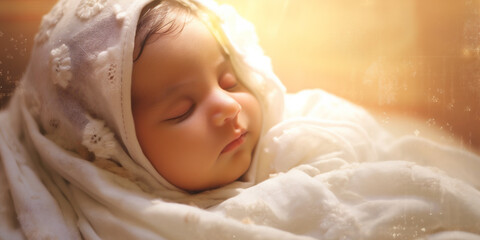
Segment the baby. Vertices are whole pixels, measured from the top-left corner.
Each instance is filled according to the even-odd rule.
[[[467,234],[479,234],[480,213],[476,207],[480,197],[480,157],[414,137],[394,141],[365,110],[320,90],[308,90],[295,94],[288,94],[273,72],[270,61],[259,47],[253,28],[232,9],[209,0],[59,0],[51,12],[43,18],[26,72],[7,109],[0,114],[0,236],[9,239],[328,239],[414,239],[450,230],[457,239],[466,239]]]
[[[240,178],[248,170],[260,135],[262,119],[260,105],[257,99],[238,78],[228,55],[207,26],[200,19],[178,3],[163,1],[156,6],[148,8],[140,18],[137,33],[134,54],[135,58],[132,77],[132,109],[137,137],[143,151],[154,167],[164,178],[177,187],[190,191],[196,191],[214,188],[228,184]]]

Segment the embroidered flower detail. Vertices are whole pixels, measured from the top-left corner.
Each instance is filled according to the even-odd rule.
[[[93,153],[98,157],[105,158],[110,158],[113,154],[113,152],[116,147],[116,141],[113,134],[108,127],[106,127],[103,121],[94,119],[87,116],[89,123],[85,126],[83,134],[82,144],[87,147],[88,150]]]
[[[116,19],[119,21],[123,21],[127,15],[126,12],[124,12],[119,4],[115,4],[113,7],[115,15],[116,15]]]
[[[50,13],[44,16],[42,19],[39,31],[36,35],[35,37],[35,41],[40,44],[41,43],[45,42],[50,36],[52,31],[56,25],[64,15],[63,9],[63,2],[61,2],[54,6]]]
[[[76,14],[80,19],[85,20],[86,20],[98,14],[104,8],[106,4],[106,0],[82,0],[76,10]]]
[[[51,117],[53,118],[46,119],[44,118],[39,120],[42,122],[43,129],[44,127],[45,136],[57,145],[63,148],[63,149],[70,150],[74,149],[74,144],[70,138],[69,139],[69,134],[65,132],[64,126],[62,123],[61,119],[56,117]],[[42,116],[45,117],[45,114]]]
[[[49,126],[54,129],[58,129],[60,124],[60,121],[57,119],[50,119],[49,122]]]
[[[64,44],[59,47],[51,51],[51,57],[50,55],[52,71],[51,72],[51,76],[53,83],[59,85],[64,88],[67,87],[72,77],[71,68],[71,61],[69,48]]]
[[[115,62],[117,58],[115,53],[117,52],[117,48],[110,48],[106,50],[101,52],[97,56],[93,58],[93,65],[96,66],[95,73],[96,79],[105,79],[108,87],[117,83],[118,75],[118,69],[117,71],[118,66]]]
[[[116,79],[117,64],[113,63],[111,64],[109,64],[108,72],[107,73],[107,77],[108,81],[110,84],[114,84]]]

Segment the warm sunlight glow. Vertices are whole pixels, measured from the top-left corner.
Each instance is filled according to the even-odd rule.
[[[394,1],[372,0],[341,0],[337,1],[315,0],[261,0],[221,0],[220,2],[234,5],[240,13],[256,25],[261,44],[272,59],[275,71],[291,92],[315,87],[324,89],[367,107],[383,112],[393,111],[416,116],[426,120],[427,125],[454,133],[467,145],[480,146],[480,130],[476,130],[480,120],[480,63],[480,0],[441,1],[435,0],[414,0]]]
[[[383,112],[398,112],[418,117],[461,138],[466,145],[480,146],[480,128],[474,127],[480,125],[480,30],[480,0],[405,0],[399,1],[363,0],[217,0],[221,4],[226,3],[234,6],[241,15],[254,23],[262,46],[272,59],[275,71],[291,93],[306,88],[321,88],[366,107]],[[42,16],[57,0],[1,0],[0,5],[0,43],[2,47],[0,57],[0,107],[6,101],[25,67],[35,34]]]

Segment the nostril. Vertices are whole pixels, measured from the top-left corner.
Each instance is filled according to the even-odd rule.
[[[242,109],[240,105],[238,105],[238,107],[234,113],[230,115],[231,116],[225,118],[225,122],[227,121],[231,121],[237,119],[239,112],[240,114],[241,109]]]
[[[220,111],[213,115],[213,120],[215,125],[220,126],[221,126],[229,122],[234,122],[240,112],[242,108],[236,101],[234,104],[229,107],[224,108]]]

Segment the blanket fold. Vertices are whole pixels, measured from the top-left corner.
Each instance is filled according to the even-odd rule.
[[[198,193],[190,193],[177,188],[158,174],[140,149],[133,122],[130,93],[136,25],[142,10],[152,0],[59,0],[51,12],[43,18],[28,68],[7,109],[0,111],[0,239],[244,239],[248,240],[347,239],[480,239],[480,157],[472,153],[414,136],[396,139],[381,127],[366,110],[321,90],[309,90],[289,95],[273,72],[270,61],[261,50],[252,25],[240,17],[231,7],[221,6],[210,0],[174,0],[204,22],[228,55],[238,77],[260,102],[263,118],[262,132],[249,169],[241,179],[223,187]]]

